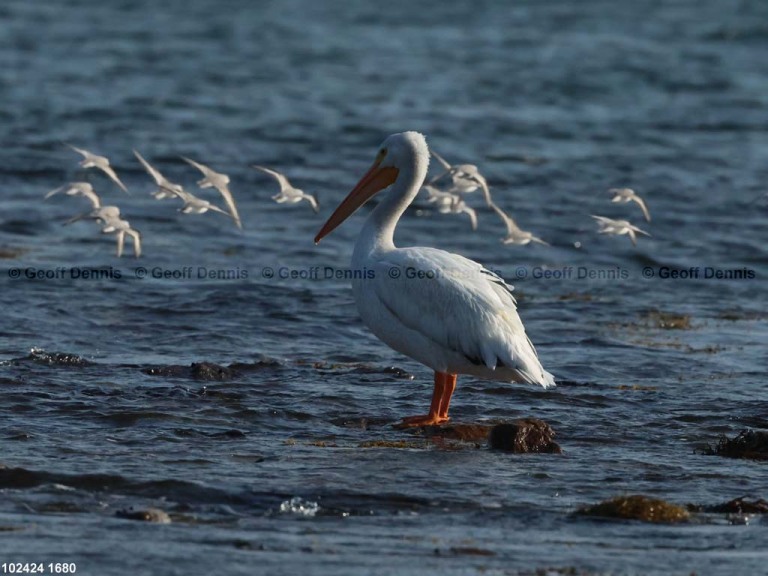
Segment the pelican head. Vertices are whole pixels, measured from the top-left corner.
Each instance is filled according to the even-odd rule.
[[[374,163],[349,194],[341,203],[315,237],[315,244],[337,227],[367,201],[377,193],[392,185],[398,178],[401,171],[407,171],[414,175],[423,169],[422,180],[427,168],[429,160],[429,152],[424,136],[417,132],[410,131],[391,135],[382,143],[376,156]]]

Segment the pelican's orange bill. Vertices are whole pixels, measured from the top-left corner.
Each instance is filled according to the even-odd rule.
[[[380,167],[381,160],[377,160],[349,194],[340,204],[313,240],[317,243],[337,227],[369,199],[378,192],[394,183],[399,173],[398,169],[394,167]]]

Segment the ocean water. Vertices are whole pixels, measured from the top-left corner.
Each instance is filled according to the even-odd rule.
[[[675,526],[583,518],[572,514],[581,507],[623,494],[645,494],[681,504],[712,506],[741,496],[766,497],[766,464],[702,455],[702,447],[747,428],[768,429],[766,386],[768,189],[768,5],[762,2],[683,1],[477,2],[460,6],[436,1],[372,3],[345,1],[29,2],[6,0],[0,7],[0,178],[3,200],[0,210],[0,412],[0,563],[74,563],[78,574],[654,574],[768,574],[764,517],[701,513]],[[460,377],[450,414],[455,422],[478,423],[540,417],[554,427],[564,455],[514,455],[394,429],[392,423],[427,409],[432,387],[429,370],[385,347],[361,324],[345,274],[366,207],[316,247],[312,238],[370,164],[382,139],[399,130],[420,130],[434,149],[453,162],[474,162],[487,177],[496,203],[552,246],[504,246],[502,225],[476,195],[466,198],[478,211],[478,232],[461,216],[437,214],[421,197],[399,222],[397,244],[436,246],[479,261],[514,283],[522,318],[545,366],[559,381],[553,390]],[[183,154],[229,174],[245,228],[240,232],[222,214],[181,215],[173,201],[157,202],[133,148],[193,192],[199,175],[178,158]],[[66,182],[86,179],[143,234],[144,256],[116,258],[114,240],[89,222],[62,224],[88,207],[82,198],[43,195]],[[320,200],[320,211],[273,203],[276,183],[249,165],[273,166]],[[102,174],[81,170],[66,142],[107,155],[132,194],[122,192]],[[591,214],[629,219],[649,232],[634,248],[627,237],[598,235]],[[645,223],[637,205],[612,205],[607,189],[628,186],[644,196],[654,219]],[[137,522],[131,514],[151,508],[163,509],[171,523]],[[668,317],[677,317],[682,329],[663,327]]]

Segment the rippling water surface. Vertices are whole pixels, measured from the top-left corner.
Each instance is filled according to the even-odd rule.
[[[642,493],[682,504],[714,505],[739,496],[765,497],[766,465],[702,455],[701,448],[724,434],[768,427],[766,395],[767,286],[768,11],[764,2],[679,1],[485,2],[448,6],[441,2],[140,2],[7,2],[0,7],[0,180],[4,198],[0,215],[2,331],[0,338],[1,461],[0,554],[3,562],[74,562],[82,574],[426,574],[516,574],[551,568],[553,573],[759,574],[768,566],[764,518],[701,514],[677,527],[572,517],[577,508],[622,494]],[[553,246],[504,247],[502,224],[477,200],[479,232],[460,217],[434,214],[422,199],[400,222],[398,244],[439,246],[482,262],[515,284],[521,315],[545,365],[559,380],[554,390],[460,378],[451,413],[457,422],[492,422],[534,416],[551,423],[565,454],[519,456],[394,430],[391,423],[427,408],[431,391],[429,370],[386,348],[359,321],[347,280],[325,278],[345,269],[366,208],[318,246],[311,241],[326,216],[364,172],[386,134],[409,129],[423,131],[432,147],[452,161],[478,163],[498,203]],[[173,203],[152,200],[150,182],[132,154],[134,148],[192,190],[198,175],[177,158],[182,154],[229,173],[245,226],[241,233],[221,215],[181,216]],[[113,241],[88,222],[62,226],[86,201],[59,195],[43,202],[46,191],[74,179],[87,179],[144,234],[144,257],[115,259]],[[273,204],[274,182],[248,166],[254,162],[283,170],[300,187],[319,196],[321,210]],[[133,194],[127,197],[100,174],[80,171],[64,141],[108,155]],[[634,249],[626,237],[597,236],[590,213],[629,219],[651,232]],[[645,196],[654,220],[644,224],[638,206],[611,204],[605,190],[628,185]],[[152,507],[166,512],[171,523],[140,523],[132,517]],[[750,279],[706,279],[707,269],[749,271]],[[665,270],[699,268],[699,279],[659,278]],[[682,318],[682,330],[662,327],[668,314]],[[108,271],[98,280],[76,276],[93,269]]]

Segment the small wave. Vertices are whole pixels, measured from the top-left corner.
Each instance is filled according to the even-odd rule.
[[[287,513],[310,517],[314,517],[320,509],[320,507],[318,503],[304,499],[300,497],[294,497],[289,500],[282,502],[279,509],[281,513]]]
[[[29,360],[41,364],[61,366],[77,366],[82,367],[95,364],[75,354],[60,352],[46,352],[44,349],[33,347],[30,351],[29,355],[24,358],[16,359],[17,363],[19,361]]]

